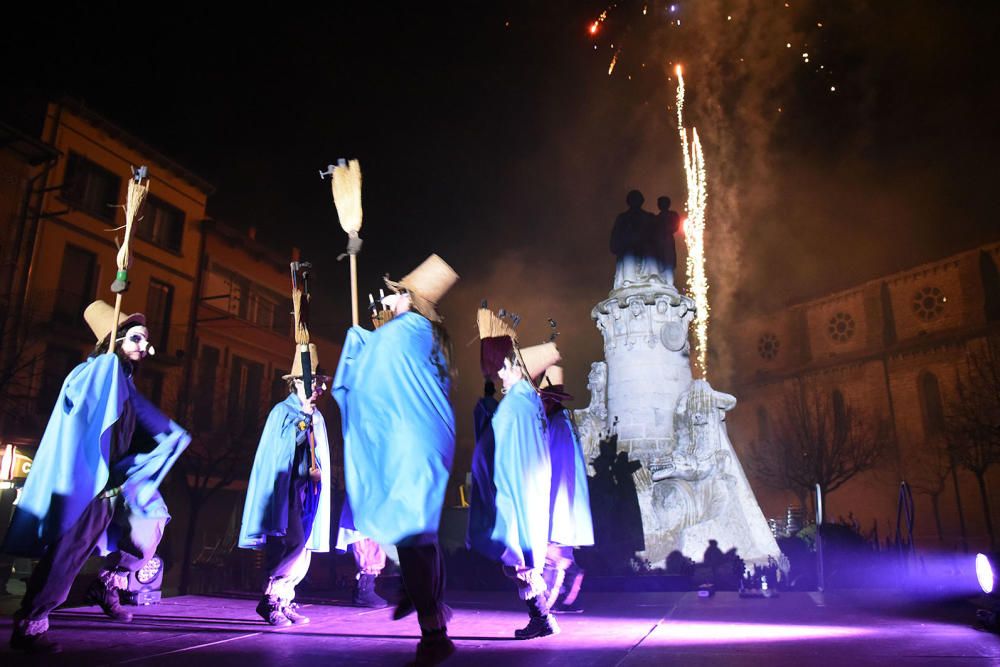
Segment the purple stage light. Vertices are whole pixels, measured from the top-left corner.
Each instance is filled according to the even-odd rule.
[[[875,631],[869,628],[839,626],[751,623],[701,622],[666,622],[659,626],[647,641],[652,644],[681,645],[731,644],[736,643],[764,643],[821,639],[836,639],[872,635]]]

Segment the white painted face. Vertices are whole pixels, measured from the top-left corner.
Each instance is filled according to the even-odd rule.
[[[148,340],[149,333],[145,326],[140,325],[136,325],[129,328],[121,340],[121,349],[124,356],[132,361],[139,361],[143,359],[147,356],[155,354],[155,350]]]
[[[519,365],[512,365],[508,358],[504,358],[504,366],[498,371],[498,375],[503,384],[503,391],[506,392],[518,382],[523,379],[523,373]]]
[[[400,315],[410,310],[412,305],[412,301],[410,295],[406,292],[397,294],[391,294],[384,297],[381,300],[385,308],[389,309],[396,315]]]
[[[314,401],[327,390],[327,385],[325,379],[314,377],[313,384],[313,390],[312,397]],[[305,394],[305,388],[303,380],[298,378],[294,380],[296,393],[302,403],[305,404],[309,398]]]

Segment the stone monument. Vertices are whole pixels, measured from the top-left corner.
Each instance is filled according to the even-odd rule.
[[[644,262],[633,262],[619,256],[615,284],[608,297],[594,306],[592,316],[603,339],[605,361],[593,363],[589,377],[590,406],[574,413],[587,461],[596,458],[601,440],[617,434],[618,450],[642,465],[634,475],[642,517],[645,548],[639,555],[661,568],[667,555],[676,549],[697,562],[712,538],[724,552],[734,547],[746,563],[765,564],[769,558],[779,559],[780,552],[726,433],[725,413],[737,404],[735,397],[713,390],[706,380],[692,380],[688,328],[695,316],[695,303],[655,271],[643,272]],[[643,250],[632,247],[629,251],[641,255]]]

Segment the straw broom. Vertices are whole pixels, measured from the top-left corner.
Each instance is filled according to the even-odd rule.
[[[310,337],[307,325],[302,316],[302,303],[304,295],[302,289],[294,286],[292,293],[294,329],[294,335],[297,351],[300,356],[304,354],[308,356]],[[320,481],[320,471],[316,460],[314,435],[311,429],[308,434],[310,462],[309,474],[313,481]],[[308,368],[303,362],[303,374],[311,371],[311,363]],[[305,294],[306,304],[308,308],[309,296]],[[313,491],[318,494],[318,488]]]
[[[118,323],[122,307],[123,293],[128,287],[128,271],[132,263],[131,252],[131,242],[135,223],[141,218],[140,214],[149,189],[149,183],[146,167],[142,166],[138,169],[133,169],[133,177],[129,180],[127,198],[125,206],[126,223],[124,229],[124,237],[117,255],[117,274],[111,288],[116,294],[112,323],[107,354],[113,354],[115,350],[115,341]]]
[[[348,235],[348,245],[347,252],[349,256],[352,299],[352,324],[358,327],[359,319],[357,276],[357,256],[361,248],[361,240],[358,234],[361,227],[363,214],[361,199],[361,188],[362,178],[359,161],[355,159],[348,161],[341,159],[336,166],[331,165],[331,179],[333,196],[341,227]]]

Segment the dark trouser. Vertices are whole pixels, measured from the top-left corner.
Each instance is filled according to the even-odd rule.
[[[349,545],[349,549],[353,554],[356,566],[357,572],[359,576],[365,574],[377,577],[385,567],[386,561],[386,554],[379,544],[368,538],[362,538],[362,539]]]
[[[268,536],[265,546],[265,565],[269,576],[264,591],[266,595],[275,595],[287,604],[294,598],[294,589],[307,573],[310,561],[310,553],[306,548],[312,528],[312,515],[305,516],[303,506],[304,494],[311,493],[309,483],[295,479],[290,485],[286,532],[285,536]],[[308,530],[304,520],[308,518]]]
[[[114,505],[111,499],[95,498],[85,509],[76,523],[49,547],[31,574],[21,606],[15,616],[17,620],[32,622],[47,618],[48,614],[66,600],[76,576],[93,552],[99,540],[111,521],[114,511]]]
[[[421,630],[428,631],[445,628],[447,623],[443,602],[445,583],[445,568],[442,553],[437,542],[413,546],[397,546],[402,582],[407,595],[417,612]]]

